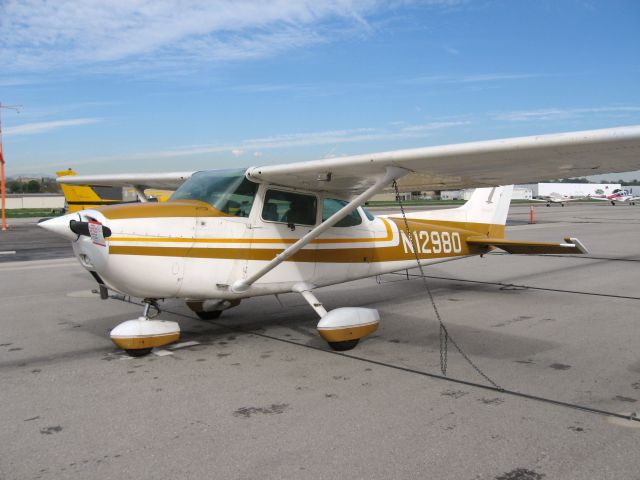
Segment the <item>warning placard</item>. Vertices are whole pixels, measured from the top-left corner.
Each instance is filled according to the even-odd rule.
[[[106,246],[106,244],[103,233],[102,224],[96,221],[90,221],[88,225],[90,235],[93,243],[102,246]]]

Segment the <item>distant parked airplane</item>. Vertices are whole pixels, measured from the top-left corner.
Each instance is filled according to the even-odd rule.
[[[636,200],[640,200],[640,197],[633,196],[630,191],[622,189],[615,189],[612,194],[608,195],[591,196],[591,198],[595,200],[608,201],[614,206],[616,202],[627,203],[631,205],[635,205]]]
[[[531,201],[546,202],[546,206],[549,207],[553,203],[560,203],[563,208],[566,202],[576,201],[585,198],[583,197],[571,197],[554,192],[547,196],[543,196],[538,199],[531,199]]]

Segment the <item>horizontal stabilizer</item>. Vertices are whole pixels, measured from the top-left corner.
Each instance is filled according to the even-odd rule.
[[[565,238],[565,243],[555,243],[509,240],[501,238],[471,237],[466,239],[469,245],[483,246],[499,248],[511,254],[584,254],[588,253],[583,244],[577,238]]]

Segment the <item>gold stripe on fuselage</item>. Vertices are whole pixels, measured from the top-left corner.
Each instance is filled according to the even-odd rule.
[[[284,250],[277,248],[227,248],[187,247],[116,245],[110,244],[114,239],[110,239],[109,254],[121,255],[166,256],[173,257],[270,261]],[[371,246],[367,247],[312,249],[302,249],[286,260],[295,262],[342,263],[368,263],[398,261],[414,258],[414,253],[400,240],[396,245],[380,247]],[[430,231],[457,233],[460,237],[460,248],[455,251],[451,250],[447,252],[441,250],[434,252],[430,249],[426,252],[418,246],[418,257],[424,259],[453,257],[484,253],[492,249],[489,247],[468,245],[465,239],[471,236],[478,238],[478,232],[445,226],[443,221],[437,229],[426,229],[430,224],[421,222],[417,224],[409,219],[409,228],[414,232]],[[381,240],[386,241],[394,239],[393,231],[385,219],[381,219],[385,224],[390,235]],[[193,239],[152,239],[156,242],[189,241],[193,242]],[[404,221],[400,219],[392,219],[397,225],[400,232],[404,232]],[[265,243],[286,243],[281,239],[261,239]],[[321,239],[328,243],[345,243],[343,239]],[[220,239],[232,244],[237,244],[239,239]],[[472,224],[477,228],[489,229],[490,225]],[[147,238],[135,238],[130,241],[147,242]],[[451,222],[451,224],[469,226],[469,224],[460,222]],[[382,239],[360,239],[369,242],[379,241]]]

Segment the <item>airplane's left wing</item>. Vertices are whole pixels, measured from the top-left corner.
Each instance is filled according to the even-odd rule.
[[[59,177],[57,180],[58,183],[70,185],[108,186],[117,187],[132,187],[144,189],[176,190],[183,182],[192,176],[194,172],[170,172],[166,173],[146,173],[91,175],[74,175]]]
[[[547,179],[575,177],[594,174],[630,171],[640,169],[640,125],[606,129],[466,143],[387,152],[251,168],[247,172],[248,178],[288,187],[322,191],[344,195],[354,195],[363,192],[385,174],[387,167],[399,167],[410,172],[398,182],[403,191],[455,189],[473,187],[482,187],[520,183],[530,183]]]

